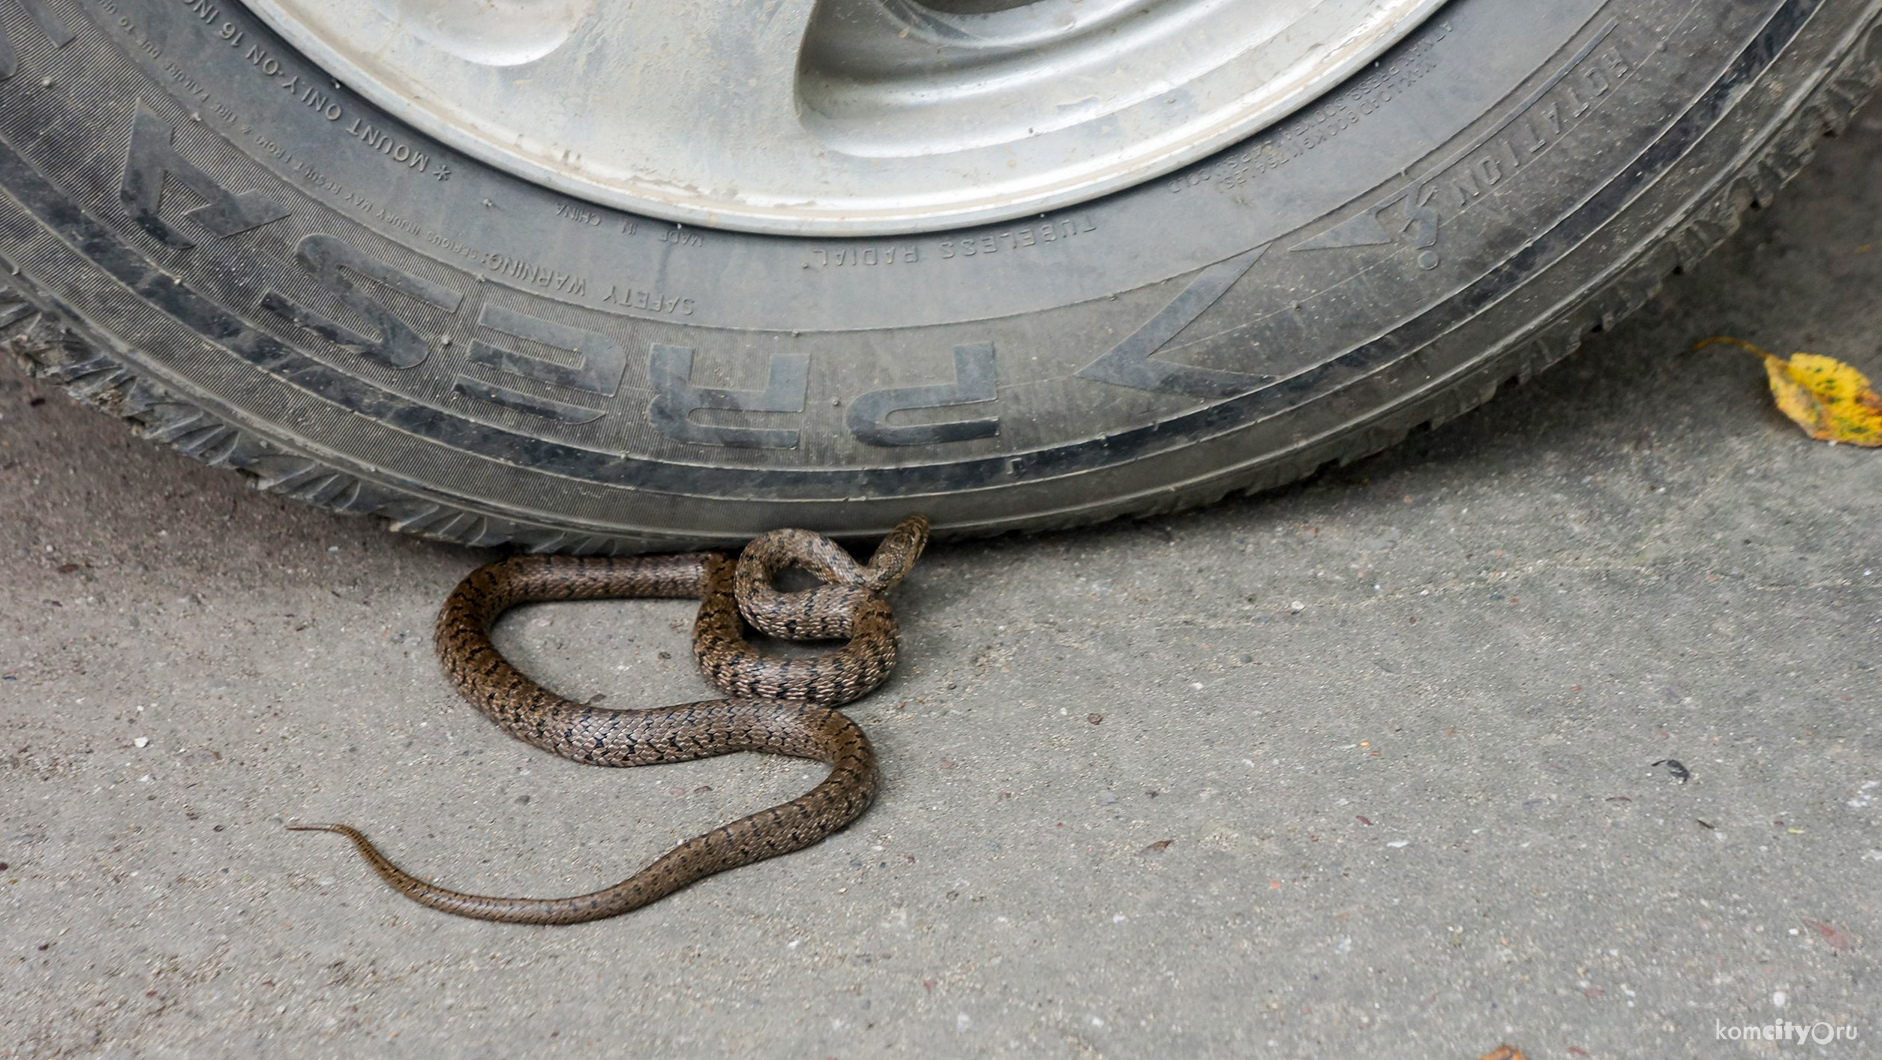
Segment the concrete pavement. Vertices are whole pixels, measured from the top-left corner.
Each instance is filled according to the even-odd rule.
[[[1882,454],[1810,442],[1773,412],[1755,358],[1691,342],[1713,332],[1840,356],[1882,376],[1882,114],[1873,110],[1728,246],[1629,321],[1528,386],[1389,453],[1278,493],[1139,524],[936,548],[896,596],[906,660],[889,686],[852,708],[882,752],[887,788],[859,825],[810,851],[715,878],[629,917],[565,930],[498,926],[434,915],[385,889],[337,836],[283,831],[292,817],[358,823],[409,868],[465,890],[552,895],[612,883],[676,840],[809,787],[815,768],[768,758],[622,771],[576,767],[506,739],[446,688],[430,652],[430,619],[452,583],[484,558],[259,496],[2,367],[0,374],[0,1057],[1395,1057],[1469,1060],[1507,1039],[1534,1059],[1875,1054],[1882,1035],[1882,744],[1876,721],[1882,578]],[[499,635],[524,667],[567,694],[641,705],[705,696],[686,651],[688,605],[603,603],[525,609]],[[1861,1038],[1801,1047],[1719,1042],[1722,1030],[1777,1021],[1852,1027]]]

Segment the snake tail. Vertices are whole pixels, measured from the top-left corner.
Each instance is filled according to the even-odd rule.
[[[760,750],[820,760],[834,766],[830,774],[806,795],[738,819],[682,843],[616,885],[583,895],[549,899],[476,895],[452,890],[412,875],[393,863],[361,831],[346,824],[294,825],[289,830],[332,832],[349,838],[375,872],[396,891],[430,908],[470,918],[509,923],[563,925],[602,919],[633,911],[711,875],[809,847],[848,825],[866,810],[876,795],[879,779],[874,752],[860,727],[836,710],[808,705],[766,701],[728,701],[622,713],[653,714],[686,709],[696,725],[685,758],[699,758],[742,750]]]

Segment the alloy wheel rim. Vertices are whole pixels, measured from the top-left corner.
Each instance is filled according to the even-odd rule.
[[[1444,0],[572,0],[249,0],[262,19],[331,74],[425,133],[519,177],[613,208],[683,223],[775,235],[870,236],[940,230],[1046,212],[1138,184],[1213,153],[1299,110],[1374,61],[1439,8]]]

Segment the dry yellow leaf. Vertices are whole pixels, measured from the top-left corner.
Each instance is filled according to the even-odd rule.
[[[1868,447],[1882,447],[1882,400],[1866,376],[1849,364],[1827,356],[1798,352],[1786,360],[1736,338],[1718,336],[1701,340],[1694,349],[1716,344],[1734,345],[1763,357],[1770,388],[1779,410],[1818,440]]]

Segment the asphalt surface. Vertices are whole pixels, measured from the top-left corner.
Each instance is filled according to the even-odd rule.
[[[1872,109],[1770,209],[1641,312],[1538,380],[1397,449],[1294,488],[1174,518],[934,549],[893,599],[905,633],[903,670],[854,708],[882,755],[887,787],[860,824],[810,851],[717,877],[625,918],[561,930],[493,925],[433,914],[386,889],[336,836],[283,830],[294,818],[358,823],[409,868],[465,890],[540,895],[578,893],[615,881],[679,839],[809,787],[813,766],[752,756],[644,770],[585,769],[509,741],[448,690],[429,649],[432,614],[455,580],[487,558],[287,504],[146,442],[6,367],[0,368],[0,1057],[1376,1057],[1471,1060],[1504,1040],[1543,1057],[1882,1056],[1882,742],[1876,722],[1882,581],[1882,453],[1812,443],[1773,411],[1755,357],[1691,343],[1713,333],[1845,357],[1882,379],[1882,112]],[[599,603],[525,608],[504,621],[499,639],[529,671],[571,696],[639,706],[705,696],[687,653],[688,605]],[[1821,1044],[1721,1042],[1725,1029],[1785,1022],[1858,1034]]]

